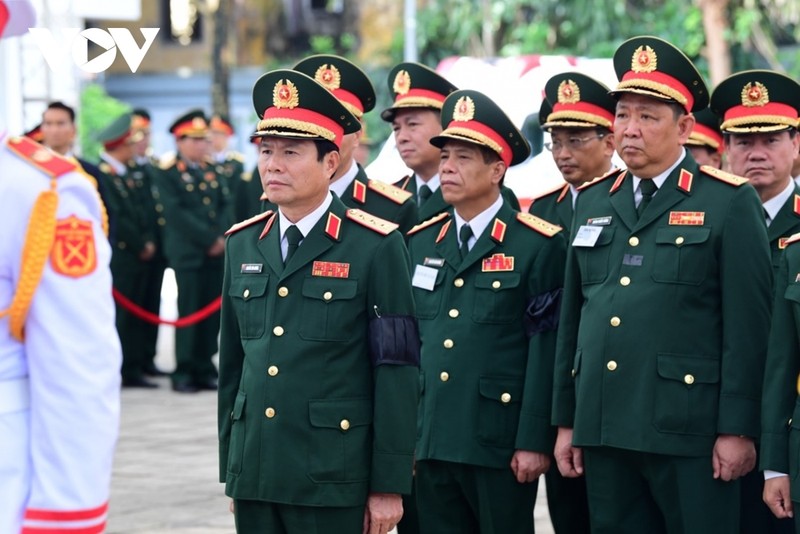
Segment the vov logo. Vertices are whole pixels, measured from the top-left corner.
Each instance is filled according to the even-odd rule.
[[[139,28],[145,41],[141,49],[128,28],[108,28],[108,31],[98,28],[90,28],[83,30],[76,28],[67,28],[62,31],[62,37],[59,42],[47,28],[29,28],[29,31],[52,71],[64,71],[72,62],[85,72],[96,74],[107,70],[116,58],[118,48],[133,74],[136,72],[159,31],[159,28]],[[89,60],[89,41],[106,51]]]

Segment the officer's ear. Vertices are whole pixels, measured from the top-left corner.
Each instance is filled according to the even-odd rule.
[[[694,115],[690,113],[686,114],[686,113],[681,115],[677,118],[677,122],[680,142],[681,145],[685,145],[686,141],[688,140],[691,133],[696,122]]]
[[[328,180],[332,178],[338,168],[340,164],[340,154],[337,150],[332,150],[324,155],[322,160],[323,168],[324,173]]]

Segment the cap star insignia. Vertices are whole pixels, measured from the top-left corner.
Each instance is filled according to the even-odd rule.
[[[341,84],[341,73],[336,66],[325,64],[318,68],[315,74],[315,79],[322,85],[331,90],[339,89]]]
[[[475,105],[473,100],[468,96],[463,96],[456,102],[453,113],[453,120],[461,122],[467,122],[473,120],[475,111]]]
[[[657,55],[653,49],[649,46],[639,46],[634,52],[632,59],[631,68],[632,71],[638,73],[649,73],[657,70]]]
[[[398,94],[403,95],[407,94],[410,89],[411,85],[411,80],[410,76],[406,70],[400,70],[396,75],[393,84],[393,91]]]
[[[744,86],[741,93],[741,97],[742,105],[748,107],[756,107],[763,106],[769,103],[769,96],[767,88],[759,82],[754,83],[750,82]]]
[[[572,80],[565,80],[560,83],[557,91],[558,97],[558,102],[562,104],[574,104],[580,102],[580,90],[578,85]]]
[[[290,81],[280,80],[275,86],[273,92],[273,104],[276,108],[293,109],[299,105],[299,97],[297,87]]]

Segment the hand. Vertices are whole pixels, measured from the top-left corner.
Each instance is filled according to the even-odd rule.
[[[155,254],[156,250],[156,245],[152,242],[149,241],[144,244],[142,251],[139,254],[139,259],[142,261],[148,261],[152,259]]]
[[[403,516],[402,498],[399,494],[379,493],[370,493],[365,510],[363,526],[363,534],[386,534],[394,528]]]
[[[235,500],[231,499],[229,505],[229,509],[230,513],[234,514],[235,512],[235,508],[234,501]]]
[[[765,481],[763,493],[763,501],[770,509],[775,516],[780,519],[789,517],[793,518],[793,505],[790,496],[790,484],[788,476],[778,476]]]
[[[222,255],[224,252],[225,245],[225,241],[223,237],[218,237],[216,241],[211,245],[207,251],[207,255],[211,257],[216,257]]]
[[[554,456],[559,470],[562,476],[569,478],[576,478],[584,474],[582,450],[572,446],[572,442],[573,432],[572,428],[563,427],[559,427],[554,452]]]
[[[756,459],[755,447],[752,439],[748,437],[729,435],[719,435],[715,443],[712,455],[713,478],[729,481],[735,480],[751,471],[755,467]]]
[[[512,458],[510,465],[513,472],[516,478],[519,483],[526,483],[536,481],[539,476],[547,471],[550,465],[550,456],[545,454],[532,451],[520,450],[516,450]]]

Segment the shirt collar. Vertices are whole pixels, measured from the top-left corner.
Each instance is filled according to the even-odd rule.
[[[652,178],[653,181],[660,190],[666,180],[672,171],[683,161],[686,156],[686,150],[682,146],[681,153],[677,160],[668,168],[660,174]],[[632,174],[633,183],[633,187],[634,191],[637,191],[641,179]]]
[[[774,221],[782,207],[791,196],[794,190],[795,184],[793,180],[789,180],[789,182],[783,191],[774,197],[763,203],[763,207],[772,221]]]
[[[469,223],[469,225],[472,230],[474,239],[477,240],[488,226],[503,204],[503,199],[502,195],[498,194],[498,198],[485,210],[477,215],[471,221],[465,221],[458,213],[457,209],[454,210],[456,225],[457,235],[460,235],[461,227],[465,224]]]
[[[329,191],[324,200],[316,209],[297,222],[293,223],[286,218],[280,208],[278,208],[279,214],[280,236],[283,241],[285,232],[289,226],[294,224],[302,233],[305,239],[311,230],[322,217],[329,208],[332,201],[332,195]]]
[[[100,155],[101,159],[110,165],[118,176],[122,176],[126,174],[127,168],[124,164],[120,162],[115,158],[105,152],[101,152]]]
[[[416,173],[414,177],[416,182],[417,190],[418,192],[422,185],[427,185],[430,189],[432,193],[436,191],[440,186],[440,177],[438,173],[437,173],[426,182],[421,179]]]
[[[357,163],[353,158],[351,166],[348,171],[335,181],[331,182],[329,189],[339,197],[343,199],[343,195],[354,180],[358,173],[358,167]]]

